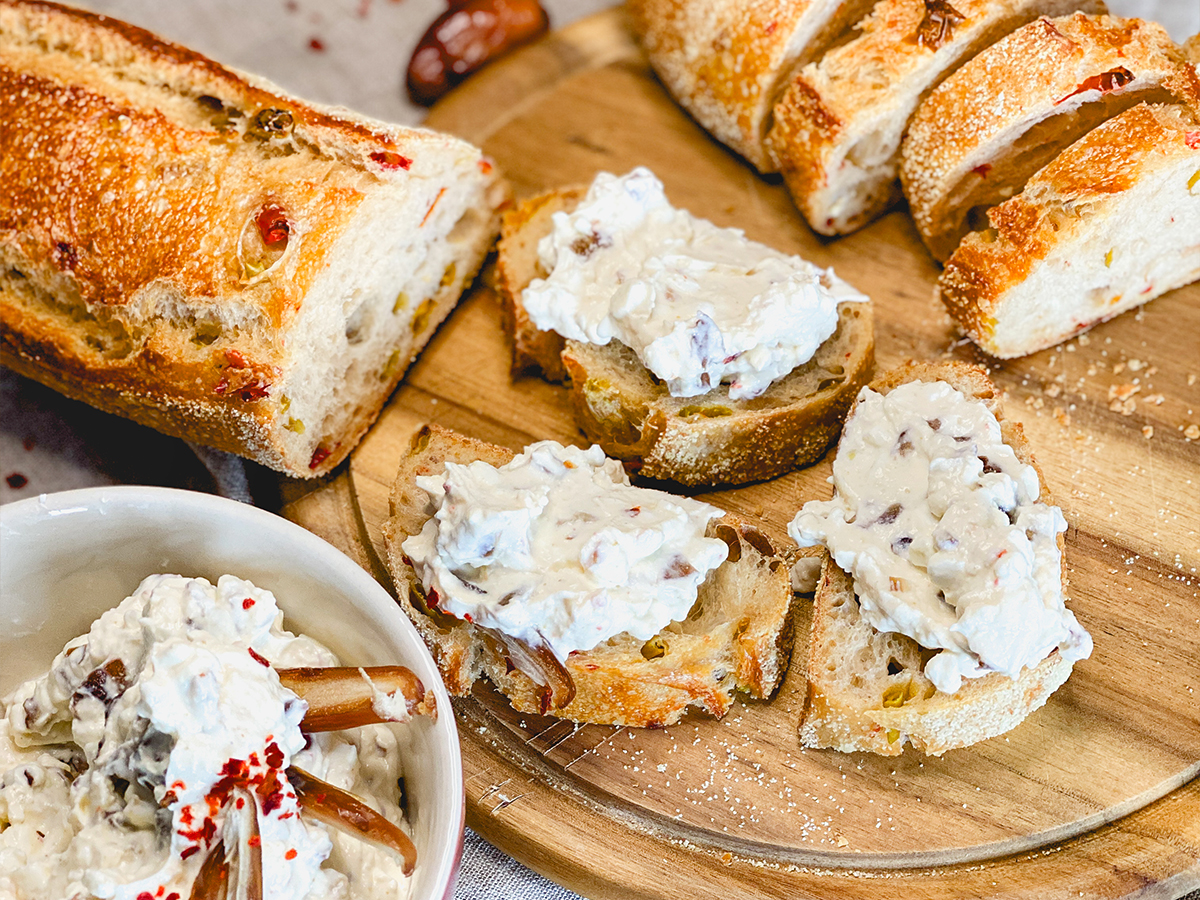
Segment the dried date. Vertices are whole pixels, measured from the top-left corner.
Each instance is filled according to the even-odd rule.
[[[407,76],[407,87],[410,98],[418,104],[429,105],[480,67],[516,46],[534,39],[549,28],[548,16],[536,0],[451,0],[450,8],[435,20],[420,41],[410,61]]]

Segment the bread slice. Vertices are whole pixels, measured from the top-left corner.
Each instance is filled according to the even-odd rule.
[[[808,697],[799,730],[802,746],[833,749],[844,752],[867,751],[883,755],[899,755],[907,745],[934,756],[1011,730],[1044,702],[1068,677],[1074,664],[1055,648],[1038,667],[1024,669],[1016,680],[998,673],[964,681],[961,688],[951,696],[938,691],[924,674],[924,665],[934,654],[904,634],[878,631],[862,618],[852,579],[824,552],[820,579],[815,596],[808,664]],[[1004,439],[1021,461],[1035,467],[1041,487],[1040,502],[1053,502],[1020,425],[1003,418],[996,389],[981,367],[955,362],[906,365],[873,381],[870,387],[882,394],[907,381],[945,381],[970,398],[983,402],[999,421]]]
[[[937,285],[941,300],[970,338],[990,354],[1003,358],[1022,356],[1056,344],[1167,291],[1200,278],[1200,116],[1186,106],[1142,104],[1125,111],[1078,140],[1028,181],[1022,193],[989,211],[990,228],[967,235],[947,263]]]
[[[513,346],[513,371],[540,370],[549,380],[569,380],[576,420],[586,435],[609,454],[637,465],[644,476],[690,485],[740,483],[771,478],[818,460],[840,430],[841,422],[859,388],[868,381],[874,362],[873,311],[869,302],[845,302],[839,305],[839,327],[810,360],[753,399],[731,400],[725,386],[696,397],[676,398],[644,367],[629,348],[614,340],[603,347],[565,340],[552,332],[538,331],[521,306],[521,291],[536,277],[546,276],[538,264],[537,243],[551,229],[553,212],[572,210],[586,193],[582,188],[551,192],[518,205],[504,216],[497,260],[497,281]]]
[[[4,364],[71,396],[178,436],[241,454],[294,476],[320,476],[347,456],[424,344],[470,282],[496,233],[503,185],[479,150],[454,137],[388,124],[297,100],[275,87],[115,20],[49,3],[8,0],[0,5],[0,351]]]
[[[1200,103],[1200,81],[1166,31],[1155,22],[1079,14],[1051,19],[1044,18],[1024,26],[976,56],[942,83],[922,104],[912,121],[902,149],[901,179],[915,224],[934,258],[944,261],[986,209],[1020,192],[1028,178],[1088,131],[1139,102],[1171,102],[1173,88],[1193,103]]]
[[[504,646],[477,626],[428,608],[419,580],[400,548],[406,537],[419,533],[434,510],[428,494],[414,484],[416,476],[443,472],[447,460],[463,464],[480,459],[498,467],[513,458],[511,451],[430,424],[419,430],[403,458],[390,497],[391,516],[383,527],[387,563],[399,602],[431,649],[450,694],[466,696],[480,677],[487,677],[521,712],[547,714],[580,722],[649,727],[673,724],[692,706],[719,717],[729,709],[735,689],[757,698],[768,698],[782,681],[790,659],[793,634],[790,584],[786,567],[763,534],[730,514],[709,523],[709,536],[723,539],[730,548],[729,558],[702,583],[697,600],[684,622],[673,622],[648,642],[624,633],[589,651],[572,653],[564,663],[575,688],[572,701],[555,709],[549,692],[514,665]]]
[[[766,142],[799,209],[816,232],[827,235],[843,235],[867,224],[900,199],[899,148],[909,120],[923,98],[947,75],[988,45],[1040,15],[1056,15],[1079,8],[1103,12],[1101,0],[953,0],[881,0],[860,26],[856,37],[797,72],[775,108],[775,121]]]
[[[794,68],[816,57],[869,9],[874,0],[761,0],[749,6],[740,0],[631,0],[627,5],[632,23],[653,68],[669,92],[711,134],[750,161],[762,173],[776,170],[763,141],[770,128],[772,106]]]

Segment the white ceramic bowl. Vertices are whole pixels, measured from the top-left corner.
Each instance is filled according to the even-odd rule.
[[[214,582],[220,574],[233,573],[273,592],[285,614],[285,627],[314,636],[333,650],[346,665],[403,664],[435,692],[440,714],[435,724],[421,718],[399,729],[409,818],[418,855],[412,886],[414,898],[450,898],[461,854],[464,810],[461,756],[450,702],[430,655],[415,630],[388,593],[347,556],[303,528],[265,511],[210,495],[171,489],[121,486],[71,491],[20,501],[0,508],[0,696],[46,669],[67,640],[86,632],[94,619],[130,594],[146,575],[163,572],[205,577]]]

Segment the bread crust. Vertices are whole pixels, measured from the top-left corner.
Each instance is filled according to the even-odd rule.
[[[914,117],[903,145],[902,182],[914,221],[933,257],[945,261],[968,230],[971,207],[989,207],[1020,191],[1029,177],[1091,129],[1140,101],[1169,102],[1172,89],[1194,104],[1200,101],[1194,73],[1187,73],[1182,54],[1161,25],[1143,20],[1076,14],[1051,19],[1044,18],[1020,28],[967,62],[927,97]]]
[[[481,263],[497,225],[503,185],[478,150],[456,139],[305,103],[259,79],[232,72],[213,61],[118,20],[37,0],[3,0],[0,5],[0,227],[0,359],[11,368],[71,396],[178,436],[241,454],[291,475],[310,477],[327,472],[347,455]],[[370,244],[371,220],[384,229],[410,228],[440,270],[407,307],[397,301],[397,287],[410,285],[403,260],[373,283],[355,269],[382,261],[356,252],[356,246]],[[356,290],[379,292],[355,319],[334,284],[342,277]],[[266,230],[283,222],[283,250],[266,246]]]
[[[955,0],[945,18],[935,16],[925,0],[882,0],[859,26],[858,35],[797,72],[777,103],[767,145],[797,205],[815,231],[828,235],[846,234],[870,222],[900,199],[899,150],[907,123],[921,101],[947,75],[986,46],[1042,14],[1056,15],[1080,7],[1104,11],[1101,0]]]
[[[889,756],[899,755],[907,744],[935,757],[1013,729],[1067,679],[1073,664],[1056,649],[1035,667],[1024,669],[1016,680],[998,673],[967,680],[952,696],[937,691],[922,671],[932,653],[904,634],[878,632],[861,617],[851,577],[835,564],[827,551],[822,551],[821,577],[816,591],[808,661],[808,696],[799,729],[801,743],[807,747],[836,749],[842,752],[866,751]],[[877,377],[868,387],[884,395],[903,383],[942,381],[985,405],[999,421],[1003,439],[1023,463],[1033,466],[1039,478],[1039,501],[1053,505],[1053,498],[1020,424],[1005,418],[995,386],[981,367],[960,362],[910,363]],[[854,666],[857,679],[868,685],[860,688],[846,686],[846,666]],[[1060,553],[1065,543],[1061,534],[1057,537]]]
[[[763,146],[775,102],[792,69],[819,54],[872,6],[873,0],[649,0],[631,0],[626,6],[650,63],[670,93],[712,135],[749,160],[760,172],[774,172],[775,164]]]
[[[433,511],[428,495],[415,485],[415,476],[443,472],[447,460],[464,464],[479,459],[498,466],[512,459],[513,452],[430,424],[418,431],[401,463],[390,497],[391,515],[383,529],[387,566],[393,578],[398,600],[429,646],[451,695],[466,696],[479,678],[488,678],[520,712],[546,714],[581,722],[646,727],[674,724],[692,706],[720,718],[728,710],[736,689],[765,700],[777,689],[787,671],[793,641],[792,596],[786,567],[762,532],[730,514],[709,524],[709,535],[727,541],[731,555],[701,586],[697,602],[683,623],[672,623],[656,637],[666,649],[660,657],[647,659],[641,652],[646,643],[624,633],[590,651],[573,652],[564,663],[575,685],[575,697],[561,709],[552,708],[542,687],[510,663],[502,646],[473,624],[430,610],[422,598],[420,582],[400,547],[406,538],[419,532]]]
[[[1200,218],[1194,174],[1200,170],[1200,117],[1186,106],[1142,104],[1101,125],[1069,147],[1028,181],[1022,193],[989,211],[990,228],[966,235],[938,280],[938,293],[945,306],[971,339],[990,354],[1003,358],[1022,356],[1056,344],[1137,305],[1200,277]],[[1152,248],[1145,240],[1154,233]]]
[[[697,397],[676,398],[650,374],[629,348],[615,341],[600,348],[538,330],[525,312],[519,295],[532,279],[546,274],[536,263],[536,243],[551,229],[553,212],[572,210],[586,193],[581,187],[552,192],[526,201],[505,216],[498,251],[497,282],[513,344],[513,373],[539,369],[550,381],[568,380],[576,420],[585,435],[609,453],[637,467],[644,476],[692,485],[738,484],[771,478],[817,461],[836,437],[853,398],[870,377],[874,364],[873,308],[869,302],[839,303],[839,325],[811,359],[752,400],[731,400],[724,385]]]

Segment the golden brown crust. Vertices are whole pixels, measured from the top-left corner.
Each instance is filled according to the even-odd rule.
[[[775,106],[775,121],[767,140],[768,148],[784,176],[790,192],[814,230],[827,235],[847,234],[878,216],[899,199],[899,148],[906,124],[923,97],[960,64],[997,39],[1042,14],[1056,15],[1082,6],[1103,11],[1100,0],[958,0],[951,4],[930,5],[923,0],[881,0],[860,26],[854,38],[797,72]]]
[[[1078,14],[1032,22],[977,55],[938,87],[924,102],[913,119],[903,149],[902,179],[914,221],[934,257],[945,260],[966,232],[968,212],[972,206],[990,206],[1020,190],[1028,177],[1092,128],[1138,102],[1169,100],[1171,87],[1193,102],[1200,98],[1176,45],[1157,22]]]
[[[860,617],[851,578],[823,551],[821,579],[816,592],[808,662],[808,697],[800,725],[801,743],[810,747],[833,748],[844,752],[867,751],[889,756],[901,754],[906,744],[934,756],[1011,730],[1065,681],[1074,665],[1055,650],[1037,666],[1023,670],[1016,680],[997,673],[966,681],[953,696],[937,692],[922,671],[931,654],[905,635],[878,632]],[[904,383],[942,381],[985,405],[999,421],[1003,438],[1020,460],[1036,469],[1040,487],[1039,502],[1054,504],[1053,497],[1020,424],[1005,418],[997,390],[982,367],[959,362],[909,363],[876,377],[868,387],[884,394]],[[871,671],[863,670],[857,679],[872,686],[872,692],[846,688],[845,665],[863,665],[863,659],[876,662]],[[1061,533],[1057,538],[1060,553],[1065,545]]]
[[[816,56],[869,8],[872,0],[644,0],[633,0],[628,4],[634,27],[651,63],[668,90],[701,125],[764,172],[774,171],[774,165],[763,145],[774,103],[792,68]]]
[[[539,331],[525,312],[519,294],[538,273],[535,254],[538,241],[550,229],[553,212],[573,209],[585,194],[583,188],[555,191],[526,201],[505,216],[497,263],[498,284],[513,345],[513,372],[539,368],[551,380],[569,380],[575,419],[586,436],[611,455],[637,466],[644,476],[692,485],[737,484],[767,479],[817,461],[835,438],[853,398],[870,377],[874,364],[873,308],[870,303],[841,302],[838,328],[809,360],[752,400],[731,400],[724,385],[697,397],[676,398],[648,372],[631,350],[615,341],[602,347],[564,340],[554,333]]]
[[[450,694],[467,696],[478,678],[489,678],[518,711],[557,716],[575,721],[643,727],[674,724],[692,705],[718,717],[727,712],[736,689],[758,698],[770,697],[785,676],[792,648],[791,592],[786,567],[761,532],[730,514],[710,524],[709,533],[730,545],[730,558],[705,580],[696,605],[683,623],[673,623],[656,636],[664,653],[656,658],[645,658],[642,642],[625,633],[590,651],[572,653],[564,663],[575,685],[574,699],[560,710],[548,707],[545,690],[511,664],[502,645],[474,625],[431,610],[423,599],[419,581],[400,547],[406,538],[420,531],[431,512],[426,493],[414,485],[415,476],[443,471],[447,460],[465,464],[479,458],[498,467],[512,458],[513,452],[430,424],[417,433],[400,465],[390,498],[391,516],[383,528],[388,564],[400,603],[432,651]]]
[[[4,0],[0,4],[0,196],[0,302],[4,363],[65,393],[176,435],[249,456],[295,476],[322,475],[347,455],[479,265],[493,229],[496,177],[474,149],[454,139],[315,107],[126,23],[51,3]],[[315,293],[328,303],[330,272],[353,267],[354,237],[390,196],[393,221],[408,207],[414,231],[426,223],[446,242],[444,283],[406,310],[397,302],[391,348],[374,348],[354,366],[377,364],[370,380],[360,371],[355,386],[310,384],[295,360],[315,323],[330,329],[332,313],[313,308]],[[289,401],[341,388],[345,389],[345,411],[332,411],[313,401],[308,423],[288,412]],[[263,229],[283,220],[288,231],[283,250],[267,248]],[[440,200],[446,209],[468,210],[458,235],[433,210]],[[415,187],[415,174],[428,179],[429,198]]]
[[[1004,357],[1023,355],[1056,344],[1120,312],[1198,277],[1194,232],[1177,234],[1181,256],[1178,265],[1146,284],[1140,266],[1121,282],[1106,285],[1107,277],[1121,271],[1115,264],[1128,245],[1145,236],[1137,222],[1158,221],[1157,214],[1126,199],[1144,186],[1150,191],[1173,180],[1180,183],[1164,194],[1187,207],[1197,184],[1189,178],[1200,165],[1200,119],[1185,106],[1137,105],[1090,132],[1030,179],[1022,193],[989,211],[990,229],[968,234],[948,261],[937,286],[943,303],[972,340],[993,355]],[[1028,304],[1023,296],[1039,290],[1033,279],[1043,273],[1050,290],[1040,318],[1026,318]],[[1020,327],[997,335],[1016,310],[1021,316]],[[1152,264],[1149,254],[1162,253],[1166,246],[1161,242],[1143,253]],[[1159,237],[1164,240],[1168,229],[1159,222]],[[1100,285],[1094,289],[1088,285],[1099,277]],[[1111,239],[1115,227],[1121,244]],[[1058,272],[1073,269],[1069,277]]]

